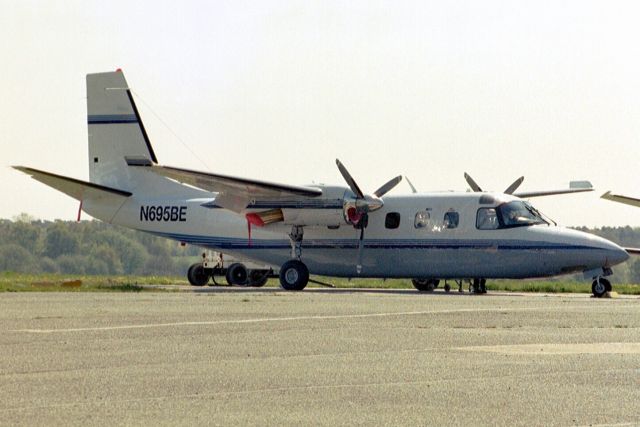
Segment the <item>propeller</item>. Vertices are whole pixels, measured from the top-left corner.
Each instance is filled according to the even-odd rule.
[[[504,192],[504,194],[513,194],[517,190],[524,180],[524,176],[521,176],[510,185]],[[464,177],[467,182],[471,188],[475,192],[481,192],[483,191],[477,183],[466,173],[464,173]]]
[[[404,177],[404,178],[407,182],[411,189],[413,194],[416,194],[417,192],[416,188],[414,186],[407,176]]]
[[[387,182],[379,188],[371,195],[364,194],[356,182],[343,164],[336,158],[336,164],[341,174],[352,191],[356,195],[355,206],[348,209],[347,214],[349,221],[353,224],[355,228],[360,230],[360,235],[358,249],[358,259],[356,269],[359,275],[362,270],[362,259],[364,243],[364,231],[368,224],[368,214],[383,207],[384,203],[382,197],[402,181],[402,176],[397,176]]]
[[[524,180],[524,176],[521,176],[508,187],[504,192],[506,194],[512,194],[517,190]]]
[[[481,192],[483,191],[473,179],[465,172],[464,175],[464,177],[467,182],[471,188],[474,192]]]

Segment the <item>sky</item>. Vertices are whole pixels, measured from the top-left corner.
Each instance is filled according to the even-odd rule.
[[[640,198],[638,180],[640,121],[640,3],[633,1],[286,1],[50,1],[0,0],[0,53],[3,57],[0,105],[0,218],[13,218],[23,212],[40,219],[75,219],[79,203],[9,167],[23,165],[88,180],[85,74],[122,68],[131,88],[160,163],[175,166],[297,185],[313,183],[344,184],[334,160],[341,159],[365,192],[372,192],[395,175],[407,175],[419,191],[466,190],[465,171],[485,189],[503,191],[519,176],[526,176],[521,191],[566,188],[570,180],[591,180],[596,192],[534,199],[533,204],[563,226],[640,226],[640,209],[599,199],[606,190]],[[392,193],[410,192],[409,186],[402,182]]]

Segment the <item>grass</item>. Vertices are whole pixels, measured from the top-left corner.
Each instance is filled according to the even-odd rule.
[[[43,292],[136,292],[147,291],[151,290],[139,285],[143,284],[175,284],[180,281],[183,285],[187,280],[161,276],[101,276],[54,274],[29,274],[9,272],[0,272],[0,292],[28,292],[32,291]]]
[[[161,276],[98,276],[54,274],[30,274],[7,272],[0,272],[0,292],[27,292],[31,291],[46,292],[133,292],[166,291],[167,289],[153,289],[141,286],[145,284],[164,285],[188,285],[186,278]],[[541,280],[489,280],[486,287],[490,291],[561,293],[591,293],[591,282],[580,282]],[[324,277],[313,277],[312,279],[331,284],[338,288],[410,289],[414,289],[410,279],[391,279],[387,280],[358,278],[350,280],[342,278]],[[636,284],[621,284],[613,283],[614,291],[623,294],[629,294],[640,295],[640,286]],[[278,279],[270,279],[266,287],[278,287]],[[454,281],[449,281],[453,292],[457,291],[458,287]],[[463,290],[468,291],[468,283],[464,283]],[[319,287],[311,282],[308,286]],[[441,280],[440,289],[445,284]],[[217,282],[225,283],[223,279]]]

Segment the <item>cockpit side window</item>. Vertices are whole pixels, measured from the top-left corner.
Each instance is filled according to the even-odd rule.
[[[449,211],[445,213],[444,218],[444,227],[447,229],[454,229],[458,227],[459,221],[459,216],[458,212],[453,211]]]
[[[428,224],[428,222],[430,218],[430,213],[427,211],[420,211],[416,213],[414,223],[414,227],[417,229],[426,228]]]
[[[500,226],[495,208],[481,208],[477,210],[476,224],[476,228],[480,230],[494,230],[499,228]]]

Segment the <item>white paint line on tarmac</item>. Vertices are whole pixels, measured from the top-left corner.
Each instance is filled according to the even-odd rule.
[[[604,343],[546,343],[532,344],[510,345],[484,346],[477,346],[463,347],[457,348],[461,350],[476,352],[489,352],[510,355],[562,355],[585,354],[640,354],[640,343],[632,342],[606,342]]]
[[[38,334],[67,333],[71,332],[104,331],[157,328],[172,327],[195,326],[224,325],[278,322],[315,320],[331,320],[406,316],[461,313],[467,312],[471,313],[482,312],[514,312],[537,311],[549,311],[548,307],[533,307],[507,308],[497,307],[495,308],[468,308],[441,310],[373,313],[357,314],[331,315],[304,316],[290,317],[277,317],[246,319],[178,322],[164,323],[141,324],[95,327],[50,329],[23,329],[13,330],[10,332],[22,332]]]

